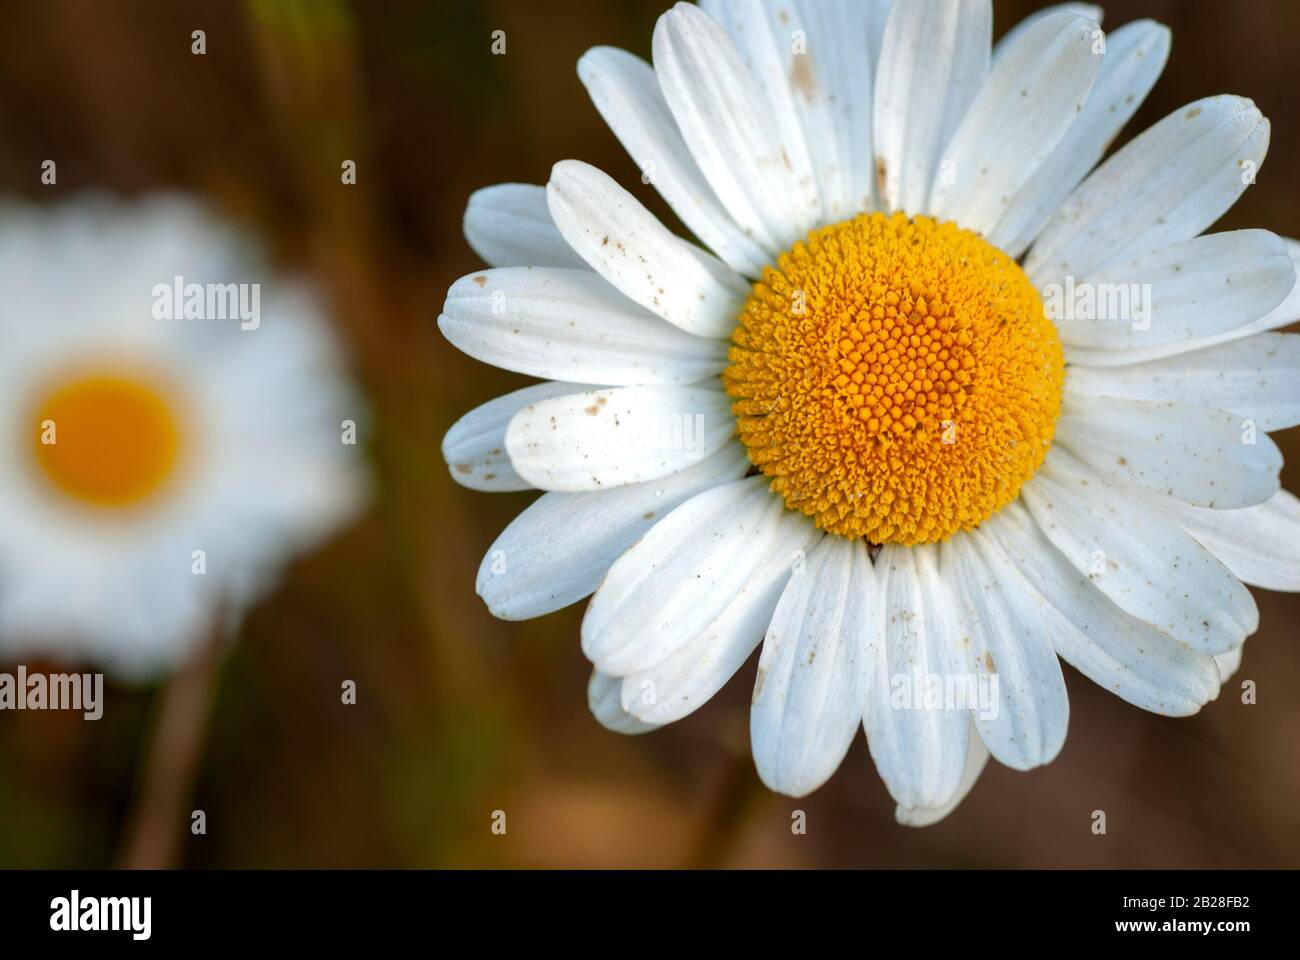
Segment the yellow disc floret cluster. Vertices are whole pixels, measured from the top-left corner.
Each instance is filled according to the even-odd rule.
[[[167,397],[146,381],[110,373],[75,376],[42,396],[34,411],[31,424],[33,461],[53,488],[86,505],[98,507],[124,507],[138,504],[163,488],[179,458],[182,443],[179,422]]]
[[[1061,402],[1064,366],[1060,341],[1035,288],[1014,260],[972,232],[924,217],[874,213],[815,231],[766,270],[739,317],[724,379],[748,454],[789,507],[814,517],[818,526],[840,536],[909,545],[943,540],[955,532],[973,528],[1011,500],[1041,464],[1049,448]]]

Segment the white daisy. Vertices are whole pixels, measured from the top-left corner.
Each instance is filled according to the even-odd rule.
[[[1300,338],[1269,332],[1300,317],[1295,244],[1261,230],[1202,235],[1244,192],[1263,160],[1270,126],[1248,99],[1216,95],[1178,110],[1091,170],[1154,85],[1170,50],[1169,30],[1148,20],[1102,35],[1097,8],[1071,3],[1030,18],[992,47],[990,3],[979,0],[710,2],[665,12],[653,33],[653,67],[621,49],[593,48],[577,69],[603,118],[701,246],[672,235],[625,188],[581,161],[557,163],[547,187],[508,184],[476,192],[464,217],[468,242],[493,267],[455,282],[438,323],[446,338],[477,360],[547,380],[474,409],[448,432],[443,448],[455,480],[478,490],[547,490],[496,540],[479,571],[477,591],[502,619],[537,617],[593,594],[582,628],[582,649],[594,663],[591,709],[607,727],[634,734],[685,717],[712,696],[762,643],[750,721],[757,772],[771,789],[799,797],[821,785],[839,765],[860,725],[902,823],[934,823],[969,791],[989,755],[1018,770],[1050,762],[1065,740],[1068,706],[1060,659],[1139,708],[1188,716],[1215,697],[1259,619],[1246,584],[1300,590],[1300,504],[1279,488],[1280,453],[1265,432],[1300,422]],[[1095,301],[1133,294],[1115,311]]]
[[[343,444],[341,422],[358,416],[357,402],[339,372],[339,358],[318,306],[305,288],[268,276],[243,237],[182,198],[130,202],[74,201],[49,211],[7,206],[0,217],[0,341],[0,428],[6,453],[0,460],[0,650],[6,656],[39,653],[89,660],[137,676],[175,664],[202,638],[219,609],[225,626],[273,582],[285,559],[317,541],[353,513],[364,490],[355,447]],[[256,318],[195,316],[166,295],[180,277],[189,284],[247,284],[245,305],[258,307]]]

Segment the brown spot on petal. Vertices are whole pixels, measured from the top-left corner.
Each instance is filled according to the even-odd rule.
[[[808,54],[794,55],[790,76],[791,86],[807,101],[811,101],[816,93],[816,83],[811,67]]]

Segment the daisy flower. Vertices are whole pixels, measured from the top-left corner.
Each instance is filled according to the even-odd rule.
[[[317,542],[355,512],[364,488],[354,448],[341,442],[341,423],[359,413],[319,307],[305,288],[273,278],[251,253],[248,240],[185,199],[162,197],[127,203],[96,199],[70,202],[51,210],[8,206],[0,217],[0,339],[0,423],[6,454],[0,458],[0,650],[6,656],[34,653],[94,662],[133,676],[173,666],[209,631],[218,612],[227,629],[245,607],[273,584],[286,559]]]
[[[635,734],[685,717],[718,691],[761,643],[749,725],[756,770],[770,789],[800,797],[828,780],[861,727],[901,823],[931,824],[959,804],[990,756],[1022,771],[1053,760],[1065,738],[1069,708],[1060,660],[1136,706],[1170,716],[1190,715],[1215,697],[1259,619],[1248,585],[1300,590],[1300,505],[1279,487],[1280,453],[1266,432],[1300,422],[1300,340],[1271,331],[1300,317],[1295,245],[1261,229],[1205,234],[1255,178],[1268,144],[1269,124],[1249,99],[1216,95],[1179,109],[1097,164],[1158,79],[1171,45],[1167,27],[1139,20],[1105,36],[1090,5],[1054,7],[1015,27],[994,47],[987,0],[708,2],[668,10],[653,31],[653,66],[620,49],[592,48],[577,69],[603,119],[698,243],[676,236],[602,171],[573,159],[556,164],[546,188],[508,183],[473,194],[465,216],[466,239],[490,266],[452,284],[439,323],[446,338],[473,358],[546,381],[489,402],[454,424],[443,444],[453,479],[476,490],[546,490],[499,536],[480,567],[476,589],[499,618],[534,618],[594,594],[582,624],[582,649],[595,665],[588,700],[606,727]]]

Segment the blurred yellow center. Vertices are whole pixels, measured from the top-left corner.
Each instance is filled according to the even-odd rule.
[[[789,506],[813,517],[820,528],[843,537],[909,544],[938,541],[979,524],[1013,499],[1040,465],[1049,449],[1061,401],[1065,365],[1059,339],[1036,290],[1015,261],[974,233],[924,217],[875,213],[814,231],[765,271],[740,315],[724,379],[748,454]]]
[[[34,458],[42,473],[56,489],[74,499],[93,506],[118,507],[136,504],[158,491],[170,477],[179,455],[181,440],[177,418],[165,394],[145,381],[117,375],[87,375],[61,382],[37,401],[34,426]]]

